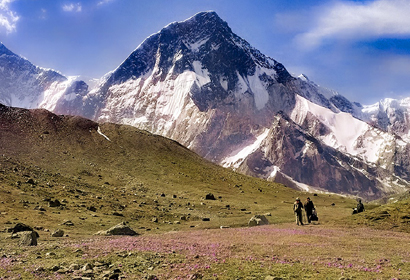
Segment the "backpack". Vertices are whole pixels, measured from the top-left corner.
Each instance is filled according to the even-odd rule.
[[[318,221],[318,217],[316,213],[316,210],[314,209],[313,208],[312,213],[310,217],[310,220],[313,221]]]

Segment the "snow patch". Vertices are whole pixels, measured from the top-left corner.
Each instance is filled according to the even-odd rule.
[[[228,80],[224,77],[220,77],[220,83],[223,89],[226,91],[228,90]]]
[[[239,167],[240,165],[244,160],[248,156],[259,148],[263,140],[268,136],[269,130],[270,129],[265,129],[263,133],[256,137],[255,141],[241,148],[233,153],[229,156],[224,159],[223,159],[221,163],[223,167],[231,167],[235,169]]]
[[[107,140],[111,142],[111,141],[106,135],[102,133],[100,127],[98,126],[97,132],[101,135]]]
[[[210,38],[208,38],[210,37],[199,40],[196,42],[192,43],[188,43],[184,42],[193,52],[199,52],[200,47],[206,43]]]
[[[211,81],[208,70],[204,68],[203,67],[201,62],[199,61],[193,61],[192,65],[196,74],[196,79],[199,86],[200,87],[207,84],[211,82]]]

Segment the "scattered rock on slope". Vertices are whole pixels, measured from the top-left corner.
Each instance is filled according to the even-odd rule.
[[[254,226],[267,225],[270,223],[264,215],[255,215],[249,220],[248,225],[249,227]]]
[[[134,236],[139,234],[136,232],[128,226],[123,222],[115,226],[114,226],[107,230],[103,230],[96,233],[96,235],[104,235],[108,236],[113,235],[127,235]]]

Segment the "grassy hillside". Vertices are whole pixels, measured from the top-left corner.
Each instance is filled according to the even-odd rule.
[[[4,229],[0,234],[0,279],[74,279],[151,279],[194,279],[313,279],[390,279],[394,277],[408,279],[409,248],[404,241],[410,237],[408,233],[392,233],[389,229],[408,231],[407,197],[403,196],[396,203],[380,206],[366,204],[366,212],[352,216],[351,211],[356,203],[353,199],[324,193],[312,194],[300,192],[281,185],[242,175],[220,167],[203,159],[174,141],[124,125],[100,124],[77,117],[57,116],[44,110],[28,110],[0,107],[0,228]],[[297,195],[303,200],[310,195],[318,210],[319,222],[305,227],[296,227],[291,205]],[[35,227],[41,237],[37,247],[20,247],[7,230],[19,222]],[[98,231],[106,229],[123,221],[140,234],[136,237],[102,237],[93,235]],[[269,226],[247,228],[247,222],[254,214],[268,214]],[[49,236],[56,229],[65,230],[65,236],[60,238]],[[216,200],[205,200],[207,193],[212,193]],[[56,207],[49,204],[56,200],[62,204]],[[80,269],[88,263],[93,269]],[[74,263],[81,266],[73,268]]]

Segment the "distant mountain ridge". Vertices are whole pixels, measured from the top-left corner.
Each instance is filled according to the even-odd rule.
[[[88,91],[88,86],[84,81],[78,80],[78,77],[66,77],[60,73],[54,70],[42,68],[34,65],[26,59],[13,53],[0,42],[0,103],[9,106],[28,108],[44,108],[58,113],[63,106],[65,113],[75,113],[72,109],[82,105],[81,99]]]
[[[110,122],[126,124],[174,139],[202,156],[226,167],[230,167],[251,175],[288,184],[300,188],[311,188],[372,198],[376,198],[386,194],[405,191],[410,185],[408,105],[393,106],[394,102],[390,102],[388,106],[375,108],[354,103],[334,91],[320,87],[305,76],[293,77],[281,63],[261,53],[244,40],[232,32],[227,23],[214,12],[201,12],[184,21],[172,23],[146,39],[119,67],[105,75],[95,89],[88,91],[84,82],[78,82],[62,93],[56,94],[49,108],[59,114],[76,114],[101,122]]]

